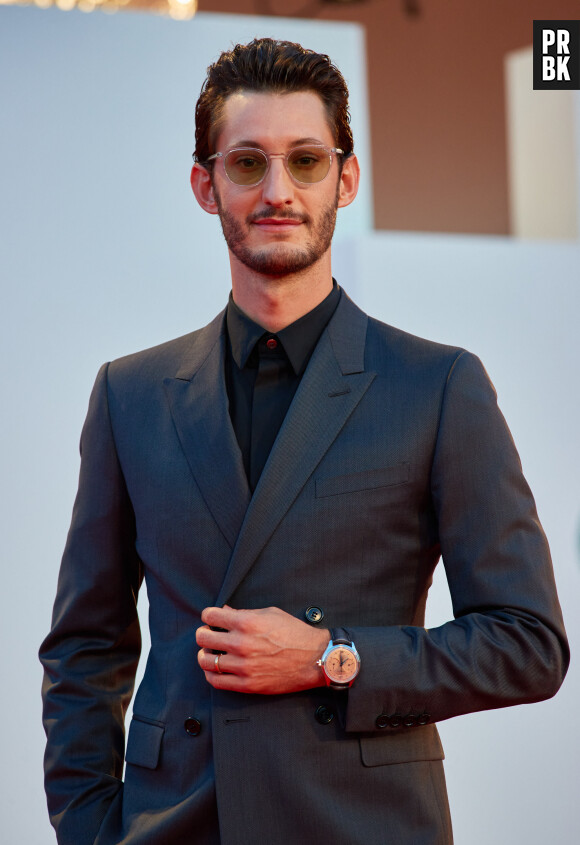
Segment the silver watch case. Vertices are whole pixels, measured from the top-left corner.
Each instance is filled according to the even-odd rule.
[[[359,673],[361,664],[361,660],[359,655],[353,642],[348,643],[339,641],[334,641],[331,639],[322,656],[316,663],[323,670],[327,686],[337,689],[346,689],[350,687]],[[341,678],[342,666],[347,663],[347,670],[343,679]],[[344,661],[341,652],[348,652],[348,657]]]

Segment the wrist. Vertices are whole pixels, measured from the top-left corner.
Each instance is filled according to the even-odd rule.
[[[330,641],[330,629],[323,629],[321,630],[316,630],[316,645],[314,653],[314,659],[312,663],[312,670],[314,682],[312,687],[320,687],[326,685],[326,677],[320,663],[320,661]]]

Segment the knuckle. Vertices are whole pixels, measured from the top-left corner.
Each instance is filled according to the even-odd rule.
[[[237,634],[230,635],[231,639],[228,639],[228,647],[230,651],[236,654],[241,655],[245,654],[246,648],[246,636],[242,634],[243,635]]]
[[[250,677],[251,672],[249,667],[246,662],[240,662],[236,667],[236,675],[241,679]]]
[[[254,625],[254,621],[251,615],[245,614],[241,614],[238,618],[238,629],[240,633],[245,634],[250,633],[253,629]]]

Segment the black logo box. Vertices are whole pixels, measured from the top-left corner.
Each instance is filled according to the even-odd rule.
[[[541,21],[533,20],[533,90],[580,90],[580,20],[574,21]],[[557,69],[558,63],[558,30],[565,30],[569,36],[567,47],[570,52],[566,66],[570,79],[543,79],[543,55],[554,57]],[[543,30],[551,30],[557,34],[553,44],[549,44],[544,55],[543,50]],[[564,60],[567,54],[563,54]]]

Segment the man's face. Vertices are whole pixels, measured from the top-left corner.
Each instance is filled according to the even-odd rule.
[[[304,185],[296,183],[288,173],[282,156],[271,159],[269,169],[263,181],[257,186],[245,187],[230,183],[224,169],[223,157],[214,163],[213,189],[224,236],[232,256],[251,270],[265,275],[278,276],[302,271],[313,265],[329,250],[335,225],[340,190],[339,165],[334,154],[330,172],[322,182]],[[319,96],[312,92],[281,94],[241,92],[229,97],[224,106],[223,127],[217,139],[216,150],[223,152],[239,147],[258,148],[269,154],[286,154],[292,148],[302,144],[322,144],[330,148],[336,145],[328,124],[324,106]]]

